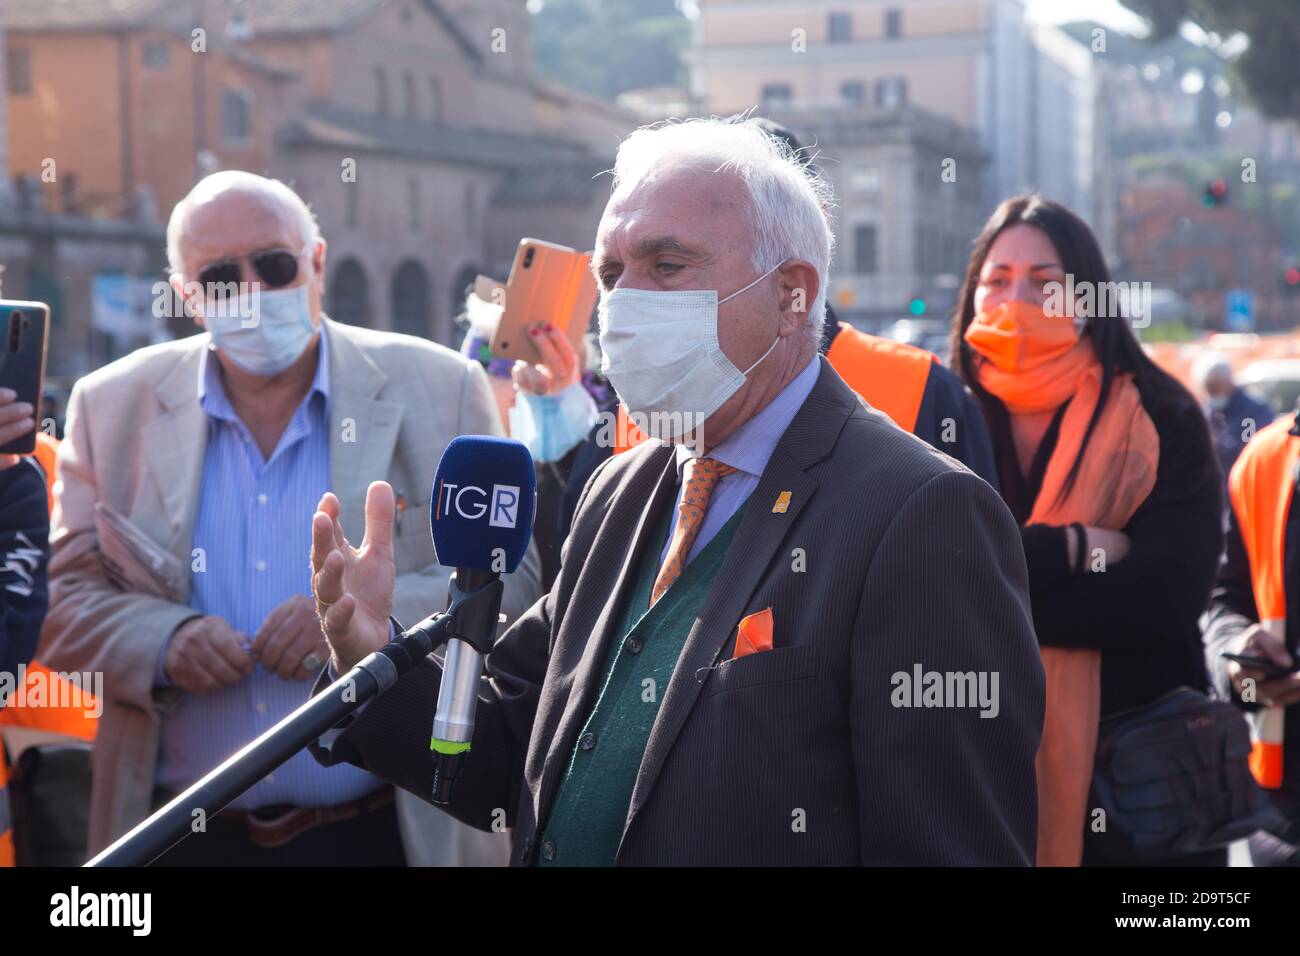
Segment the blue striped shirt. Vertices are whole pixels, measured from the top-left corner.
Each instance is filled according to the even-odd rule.
[[[317,370],[310,391],[299,405],[269,459],[264,459],[258,445],[229,402],[214,356],[205,351],[199,369],[198,398],[209,419],[209,432],[192,541],[204,563],[192,562],[190,605],[200,614],[220,616],[250,642],[271,610],[295,594],[311,595],[310,526],[316,504],[331,485],[328,403],[329,387],[327,335],[322,327]],[[258,664],[252,675],[236,684],[205,695],[185,695],[176,709],[163,717],[157,784],[173,792],[181,791],[303,703],[309,684],[304,681],[286,681]],[[304,749],[230,805],[245,810],[284,803],[302,806],[330,805],[354,800],[380,786],[378,779],[352,766],[323,767]]]

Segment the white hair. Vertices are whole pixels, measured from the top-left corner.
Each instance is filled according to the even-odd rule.
[[[178,276],[184,273],[181,251],[181,246],[185,233],[187,213],[191,204],[207,200],[226,191],[260,193],[277,204],[297,222],[303,244],[314,246],[320,235],[315,217],[307,204],[291,187],[278,180],[239,170],[223,170],[209,175],[198,182],[185,197],[178,202],[171,213],[166,230],[167,253],[170,271]]]
[[[713,117],[660,123],[638,129],[623,140],[618,149],[613,172],[613,193],[626,192],[663,169],[682,164],[737,175],[750,196],[751,260],[760,275],[791,258],[807,260],[816,268],[820,281],[816,298],[808,307],[809,335],[814,344],[819,343],[825,316],[825,300],[834,240],[828,212],[833,196],[829,183],[784,141],[773,136],[754,120],[736,122]]]
[[[1225,356],[1220,353],[1210,350],[1200,352],[1193,365],[1192,375],[1195,382],[1202,385],[1217,374],[1232,380],[1233,376],[1231,365]]]
[[[467,295],[464,301],[462,314],[470,334],[480,335],[490,339],[495,333],[504,312],[504,305],[481,298],[475,291],[471,290]]]

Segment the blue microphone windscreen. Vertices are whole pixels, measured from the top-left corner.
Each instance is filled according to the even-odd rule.
[[[513,572],[525,554],[530,540],[536,505],[536,476],[530,452],[521,442],[508,438],[475,435],[457,437],[448,444],[439,462],[431,494],[430,519],[433,540],[438,562],[447,567]]]

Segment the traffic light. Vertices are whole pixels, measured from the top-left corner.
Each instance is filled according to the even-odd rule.
[[[1283,291],[1290,295],[1295,295],[1300,294],[1300,267],[1292,265],[1284,269],[1281,277],[1281,281]]]
[[[1228,185],[1226,180],[1218,179],[1208,183],[1205,187],[1203,195],[1203,205],[1208,208],[1213,208],[1227,203],[1228,195]]]
[[[922,317],[926,314],[927,306],[925,299],[918,295],[913,297],[909,304],[909,312],[912,317]]]

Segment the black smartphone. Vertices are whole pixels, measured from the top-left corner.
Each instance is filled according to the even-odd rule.
[[[0,299],[0,335],[4,335],[0,347],[0,388],[12,389],[17,395],[16,401],[30,404],[34,410],[32,417],[36,424],[30,432],[0,446],[0,454],[30,454],[35,450],[37,429],[40,421],[40,406],[45,370],[50,312],[47,303]]]
[[[1220,656],[1224,658],[1235,662],[1242,666],[1261,671],[1264,673],[1266,679],[1274,679],[1288,676],[1300,668],[1295,667],[1289,668],[1284,668],[1270,660],[1259,656],[1223,652]]]

